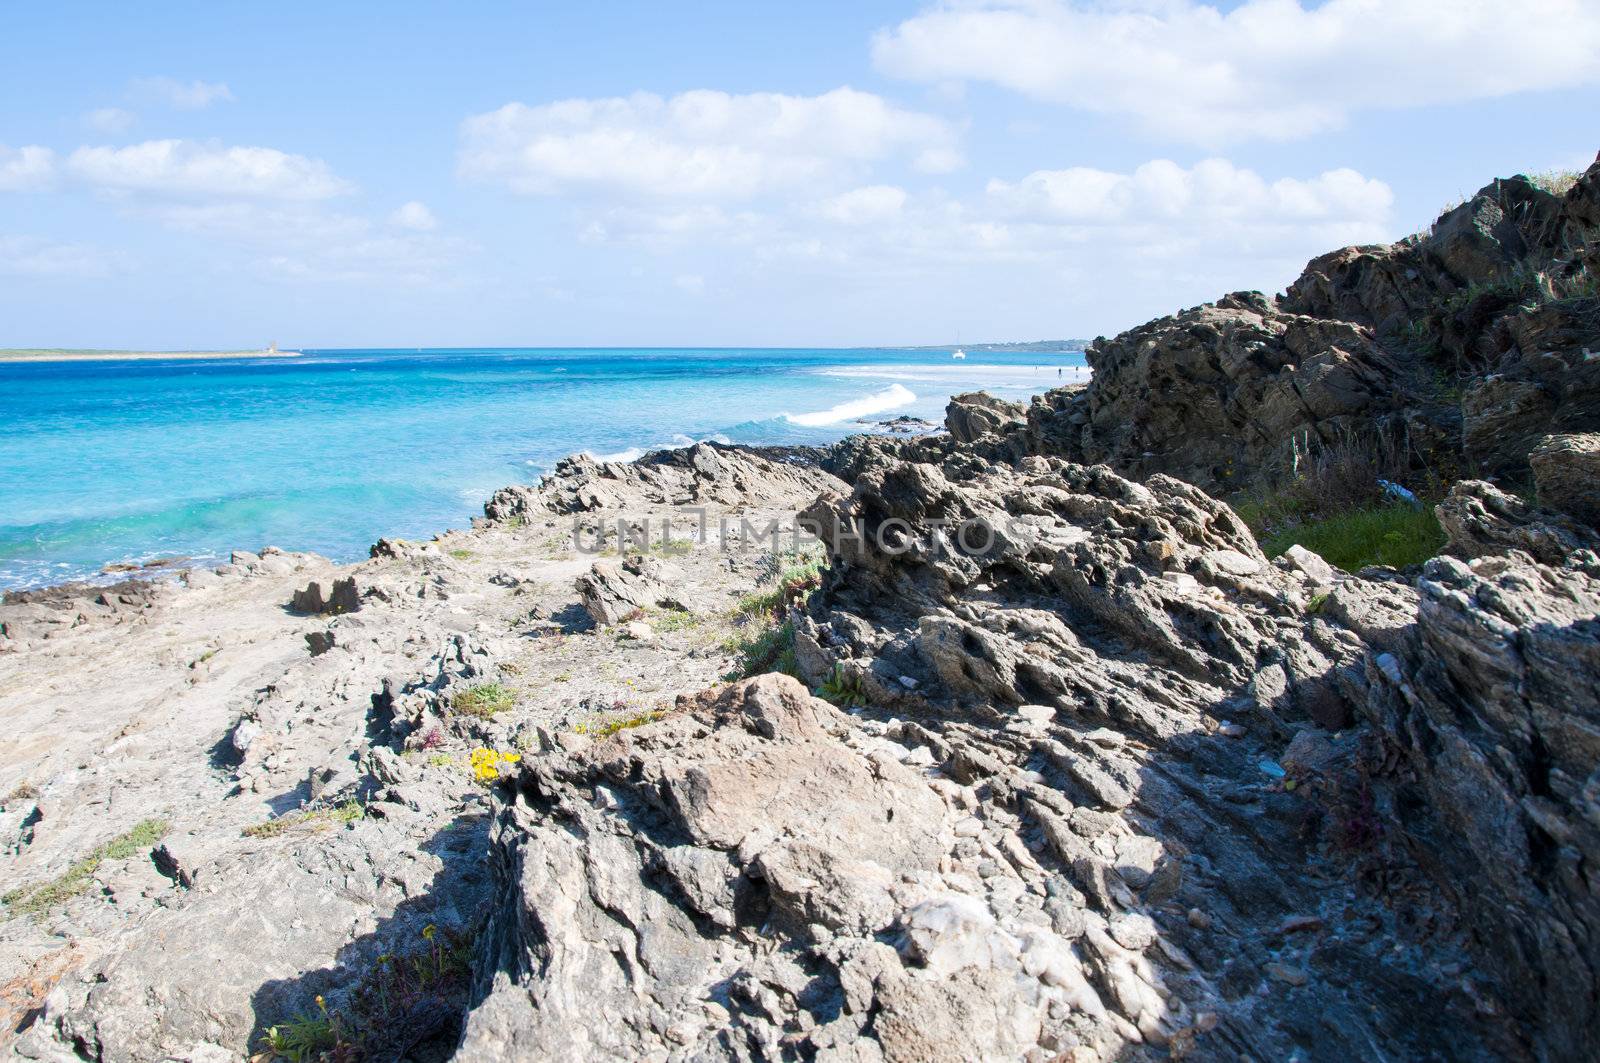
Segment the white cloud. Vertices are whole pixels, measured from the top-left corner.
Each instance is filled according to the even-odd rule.
[[[83,115],[83,122],[86,127],[97,132],[112,135],[124,133],[137,123],[137,115],[125,109],[112,107],[93,110]]]
[[[1030,315],[1028,328],[1077,334],[1087,329],[1128,327],[1149,317],[1244,288],[1276,291],[1296,277],[1308,259],[1339,246],[1392,240],[1392,192],[1385,183],[1346,168],[1300,177],[1266,175],[1214,158],[1187,168],[1160,158],[1124,172],[1083,167],[1039,171],[989,182],[985,190],[968,197],[879,185],[733,213],[705,205],[685,210],[613,209],[584,234],[593,242],[628,245],[660,257],[666,277],[702,261],[709,248],[717,248],[726,278],[707,296],[752,301],[779,278],[853,300],[860,293],[937,313],[982,313],[1003,327],[1022,327],[1005,314]]]
[[[1206,145],[1254,137],[1285,140],[1341,126],[1352,111],[1449,103],[1600,83],[1600,4],[1590,0],[1523,0],[1512,13],[1501,0],[1330,0],[1307,8],[1305,0],[1247,0],[1229,12],[1192,0],[948,0],[878,34],[872,43],[875,66],[889,75],[938,84],[954,79],[990,82],[1039,99],[1096,112],[1133,116],[1151,131]]]
[[[323,161],[262,147],[228,146],[179,140],[154,140],[122,148],[84,147],[72,152],[67,165],[74,175],[98,188],[112,192],[183,196],[241,197],[292,200],[319,200],[352,191],[354,186],[334,175]]]
[[[169,77],[148,77],[134,80],[130,86],[132,94],[138,98],[162,103],[178,109],[193,110],[203,109],[216,102],[232,102],[235,98],[227,85],[223,83],[211,83],[199,80],[185,82]]]
[[[700,296],[705,293],[706,285],[705,278],[698,274],[681,274],[675,278],[674,283],[677,288],[689,295]]]
[[[314,204],[237,201],[202,204],[167,203],[146,208],[143,213],[175,230],[203,238],[212,246],[244,252],[243,262],[277,277],[299,280],[436,284],[449,282],[449,266],[473,250],[472,246],[459,238],[418,231],[395,232],[361,216],[325,210]]]
[[[886,219],[898,214],[905,204],[907,196],[902,188],[884,185],[875,185],[858,188],[827,199],[820,205],[820,213],[828,219],[849,225],[857,225]]]
[[[523,194],[548,195],[584,191],[659,198],[741,200],[780,190],[839,184],[857,177],[873,162],[905,154],[923,171],[944,172],[961,165],[957,130],[940,118],[899,108],[878,96],[844,87],[813,97],[763,93],[736,95],[702,89],[666,99],[642,92],[626,98],[577,99],[536,106],[514,103],[464,121],[459,169],[465,176],[497,182]]]
[[[30,236],[0,236],[0,274],[20,276],[90,278],[107,276],[126,268],[128,263],[125,254],[81,244],[63,243]]]
[[[986,190],[990,201],[1005,217],[1038,223],[1088,225],[1164,224],[1174,229],[1191,229],[1217,223],[1248,226],[1334,222],[1380,224],[1386,219],[1394,197],[1386,184],[1348,169],[1332,170],[1310,179],[1283,178],[1269,183],[1251,170],[1238,168],[1224,159],[1208,159],[1187,170],[1169,160],[1153,160],[1126,174],[1081,167],[1032,173],[1014,183],[991,179]]]
[[[411,201],[404,204],[390,215],[390,222],[399,227],[419,232],[434,230],[438,225],[437,219],[425,204],[418,201]]]
[[[38,146],[26,146],[15,149],[0,144],[0,192],[35,191],[48,187],[53,181],[55,173],[55,154],[50,149]]]

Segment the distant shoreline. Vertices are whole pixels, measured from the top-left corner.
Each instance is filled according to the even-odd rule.
[[[176,351],[170,352],[48,349],[0,349],[0,362],[68,362],[91,361],[239,359],[294,357],[302,356],[300,351]]]

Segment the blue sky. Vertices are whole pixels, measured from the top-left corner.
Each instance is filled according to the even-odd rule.
[[[6,5],[0,32],[0,345],[139,347],[441,345],[859,345],[1105,335],[1237,288],[1281,289],[1310,256],[1343,244],[1399,238],[1496,174],[1587,166],[1600,145],[1600,0],[1525,0],[1513,18],[1483,0],[1259,0],[1210,6],[1192,0],[979,0],[949,3],[300,4]]]

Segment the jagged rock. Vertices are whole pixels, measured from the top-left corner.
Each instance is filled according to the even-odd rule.
[[[586,453],[562,459],[537,487],[511,486],[496,493],[485,505],[485,517],[500,522],[546,515],[618,511],[630,506],[746,505],[808,497],[834,482],[816,466],[816,456],[797,449],[785,454],[777,448],[765,448],[770,458],[758,451],[702,442],[687,448],[652,452],[631,463],[601,462]]]
[[[848,451],[855,490],[822,497],[805,515],[831,544],[831,567],[796,626],[797,657],[811,682],[841,669],[858,680],[869,701],[936,726],[946,775],[979,795],[967,808],[1015,807],[1040,836],[1053,872],[1044,887],[1070,899],[1042,913],[1085,972],[1100,1010],[1084,1005],[1076,1031],[1092,1031],[1096,1049],[1114,1057],[1136,1039],[1163,1043],[1206,1016],[1228,1011],[1254,1057],[1287,1057],[1303,1021],[1317,1022],[1320,1050],[1335,1055],[1494,1054],[1519,1035],[1478,1011],[1471,991],[1419,973],[1429,961],[1420,950],[1375,943],[1320,957],[1315,977],[1290,977],[1296,997],[1240,1011],[1240,993],[1261,983],[1260,967],[1245,982],[1236,962],[1203,944],[1212,922],[1167,919],[1168,910],[1225,911],[1229,937],[1276,941],[1289,920],[1305,917],[1304,806],[1283,787],[1310,778],[1344,781],[1362,747],[1356,738],[1316,739],[1348,729],[1369,688],[1361,630],[1384,646],[1412,646],[1416,595],[1406,587],[1324,572],[1313,554],[1270,566],[1233,512],[1185,483],[1158,474],[1139,485],[1101,469],[1036,457],[996,464],[935,443],[856,443]],[[982,920],[941,916],[936,923],[978,956],[993,954]],[[938,935],[909,917],[907,957],[942,956]],[[957,854],[985,844],[986,821],[974,815],[956,823]],[[1047,1015],[1040,1024],[1040,1043],[1074,1043]],[[1230,738],[1215,721],[1243,712],[1252,722]],[[1218,868],[1214,889],[1187,872]],[[1306,611],[1313,587],[1328,596],[1316,613]],[[1262,756],[1257,734],[1281,743]],[[984,527],[962,546],[963,525]],[[913,691],[896,682],[902,674],[919,678]],[[1375,900],[1364,918],[1387,918]],[[1335,1024],[1311,1017],[1338,1012]]]
[[[957,443],[967,444],[986,434],[1002,434],[1006,429],[1023,427],[1027,424],[1026,407],[980,392],[953,396],[947,405],[945,423],[948,430]]]
[[[925,779],[892,759],[851,749],[849,719],[784,675],[762,676],[681,704],[675,714],[572,755],[526,768],[518,783],[534,800],[505,806],[495,832],[500,900],[491,924],[495,961],[485,968],[460,1051],[477,1059],[619,1055],[637,1058],[670,1051],[724,1056],[735,1042],[776,1044],[795,1006],[814,1010],[813,1025],[789,1036],[793,1045],[842,1046],[870,1038],[873,1053],[888,1059],[956,1058],[986,1037],[1014,1052],[1034,1043],[1028,1030],[1055,990],[1025,976],[1016,962],[1017,946],[996,927],[994,951],[924,967],[930,978],[912,978],[875,938],[903,919],[916,928],[934,900],[992,928],[994,917],[980,899],[952,897],[938,874],[948,813]],[[706,1008],[706,985],[734,986],[733,1011]],[[935,1024],[924,1006],[936,999],[945,1014],[970,1017],[966,1032]],[[776,981],[766,957],[784,957],[810,973]],[[927,940],[928,930],[919,962],[948,953]],[[872,1013],[896,1017],[866,1028]],[[604,787],[604,808],[590,799]]]
[[[1526,1050],[1540,1059],[1594,1058],[1600,1047],[1600,909],[1588,870],[1600,859],[1600,818],[1596,801],[1600,772],[1600,566],[1589,560],[1587,570],[1541,565],[1523,553],[1471,561],[1438,558],[1424,566],[1415,642],[1367,668],[1373,685],[1365,713],[1405,760],[1406,771],[1396,777],[1397,798],[1416,811],[1404,820],[1408,853],[1441,883],[1472,883],[1459,893],[1476,940],[1491,960],[1497,988],[1526,1026]]]
[[[608,626],[620,623],[637,610],[657,605],[659,601],[681,591],[674,584],[682,581],[682,573],[671,566],[637,554],[620,562],[608,559],[595,561],[588,572],[578,577],[574,584],[584,608],[597,624]]]
[[[360,595],[353,576],[333,580],[330,587],[325,587],[321,581],[312,581],[305,588],[294,593],[289,607],[296,612],[311,615],[352,613],[360,609]]]
[[[951,405],[951,442],[925,441],[904,456],[933,460],[928,447],[964,446],[989,459],[1011,461],[1025,454],[1054,455],[1085,463],[1107,463],[1128,476],[1164,472],[1221,493],[1288,477],[1307,452],[1381,443],[1397,465],[1437,470],[1459,464],[1497,475],[1526,475],[1528,451],[1546,434],[1600,431],[1600,303],[1588,285],[1600,265],[1591,232],[1600,161],[1562,198],[1521,177],[1494,182],[1439,219],[1429,232],[1391,245],[1346,248],[1315,259],[1279,300],[1244,291],[1096,342],[1086,352],[1093,374],[1089,384],[1037,396],[1020,425],[1018,409],[999,400],[961,396]]]
[[[1529,458],[1541,504],[1566,514],[1593,527],[1600,528],[1600,433],[1548,436],[1530,453]]]
[[[1516,496],[1507,494],[1484,481],[1460,481],[1453,485],[1449,494],[1434,510],[1447,538],[1447,552],[1467,559],[1510,551],[1522,551],[1547,564],[1560,564],[1575,551],[1600,549],[1600,533],[1559,514],[1535,508]]]

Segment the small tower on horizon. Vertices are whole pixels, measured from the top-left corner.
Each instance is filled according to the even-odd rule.
[[[274,354],[278,353],[276,341],[272,341],[269,343],[268,352],[270,354]]]

